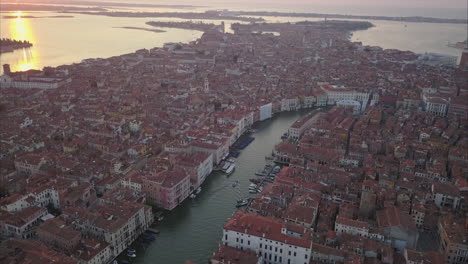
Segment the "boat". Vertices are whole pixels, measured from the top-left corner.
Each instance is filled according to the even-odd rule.
[[[253,194],[257,193],[257,190],[253,189],[249,189],[249,193]]]
[[[238,185],[240,184],[239,180],[237,180],[232,183],[232,187],[234,188]]]
[[[223,171],[226,171],[229,167],[231,164],[232,163],[226,162],[225,162],[222,168]]]
[[[240,199],[242,200],[238,200],[236,206],[237,208],[242,207],[248,205],[249,201],[246,199]]]
[[[127,251],[127,253],[131,253],[135,254],[136,252],[136,250],[132,248],[128,248]]]
[[[162,221],[164,218],[165,217],[161,216],[157,218],[158,221]]]
[[[135,258],[136,256],[136,254],[132,253],[127,253],[127,256],[131,258]]]
[[[247,137],[247,138],[243,140],[243,141],[238,144],[238,148],[243,149],[247,147],[251,142],[255,140],[255,138],[253,137]]]
[[[150,234],[156,234],[156,235],[160,233],[161,232],[157,229],[152,228],[148,228],[146,232]]]
[[[201,191],[202,190],[201,187],[198,187],[196,191],[196,194],[199,194]]]
[[[257,184],[261,182],[261,180],[259,179],[255,179],[253,178],[248,180],[251,182]]]
[[[195,199],[196,197],[197,196],[193,193],[189,196],[191,199]]]
[[[253,183],[252,182],[249,186],[249,188],[257,188],[257,185]]]
[[[276,173],[280,172],[281,168],[280,166],[275,166],[273,170],[274,173]]]
[[[112,263],[113,264],[118,264],[117,260],[113,260]]]
[[[235,165],[233,162],[225,172],[227,175],[227,176],[231,175],[234,171],[235,167]]]
[[[258,176],[262,176],[260,177],[266,176],[266,174],[262,172],[256,172],[255,175]]]
[[[227,161],[231,163],[235,163],[235,159],[231,158],[227,159]]]

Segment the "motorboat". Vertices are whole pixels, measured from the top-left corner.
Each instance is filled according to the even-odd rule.
[[[273,170],[274,173],[276,173],[280,172],[281,168],[280,166],[275,166]]]
[[[233,162],[225,172],[227,175],[227,176],[231,175],[234,171],[235,167],[235,165]]]
[[[201,192],[202,188],[200,187],[198,187],[196,191],[196,194],[199,194]]]
[[[127,253],[131,253],[135,254],[136,252],[136,250],[132,248],[128,248],[127,251]]]
[[[131,258],[135,258],[136,256],[136,254],[134,253],[127,253],[127,256]]]
[[[238,200],[236,206],[237,208],[242,207],[248,205],[249,201],[246,199],[240,199],[242,200]]]
[[[196,197],[197,196],[193,193],[189,196],[191,199],[195,199]]]

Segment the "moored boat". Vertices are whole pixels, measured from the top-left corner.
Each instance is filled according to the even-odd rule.
[[[242,207],[248,205],[249,201],[246,199],[240,199],[242,200],[238,200],[236,206],[237,208]]]
[[[248,180],[251,182],[257,184],[261,182],[261,180],[259,179],[255,179],[253,178]]]
[[[235,168],[235,164],[233,162],[225,172],[228,176],[232,174],[233,173]]]

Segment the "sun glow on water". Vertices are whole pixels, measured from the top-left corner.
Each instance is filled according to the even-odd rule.
[[[15,40],[26,41],[36,44],[35,39],[29,19],[23,17],[24,15],[22,11],[17,11],[12,15],[17,16],[10,22],[10,32],[11,38]],[[38,58],[37,49],[33,48],[27,48],[17,51],[22,53],[19,55],[18,64],[13,67],[13,70],[18,71],[24,71],[32,69],[37,68],[38,62]]]
[[[23,15],[22,11],[18,11],[14,12],[13,16],[16,16],[17,18],[21,18]]]

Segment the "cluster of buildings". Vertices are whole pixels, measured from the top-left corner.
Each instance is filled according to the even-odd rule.
[[[426,112],[418,112],[382,105],[375,105],[368,108],[362,115],[356,116],[352,107],[336,106],[325,112],[313,112],[294,123],[291,128],[313,119],[298,139],[295,134],[274,147],[275,162],[285,165],[272,182],[264,186],[262,191],[246,210],[237,211],[225,225],[223,231],[222,244],[213,257],[212,263],[216,263],[226,250],[258,256],[247,262],[240,262],[226,255],[221,263],[441,263],[461,264],[468,262],[468,155],[467,121],[456,116],[442,117]]]
[[[282,171],[273,185],[267,187],[247,212],[238,212],[225,227],[223,245],[212,261],[225,264],[230,255],[245,263],[262,259],[261,263],[299,263],[361,261],[366,258],[388,263],[399,257],[440,257],[416,250],[420,230],[436,227],[444,242],[440,252],[453,263],[464,263],[463,240],[453,228],[466,228],[466,223],[444,225],[446,217],[465,221],[457,214],[466,211],[466,163],[467,74],[468,56],[463,57],[459,68],[419,64],[414,53],[365,46],[348,41],[349,31],[368,27],[368,23],[328,21],[299,23],[234,25],[235,34],[208,31],[198,40],[188,44],[174,44],[106,59],[88,59],[80,63],[35,71],[11,73],[7,65],[0,79],[0,211],[0,236],[8,240],[1,246],[18,254],[0,253],[0,261],[22,261],[40,255],[61,263],[106,263],[120,253],[154,221],[149,204],[169,210],[174,209],[201,186],[214,167],[229,153],[229,149],[253,123],[270,118],[276,113],[315,107],[333,110],[314,113],[291,128],[288,140],[275,147],[275,160],[289,166]]]
[[[275,162],[283,164],[283,169],[277,174],[274,182],[265,186],[262,191],[246,210],[236,212],[224,227],[222,245],[214,257],[221,255],[227,249],[257,255],[250,263],[346,263],[468,263],[468,155],[467,120],[455,116],[443,117],[425,112],[416,112],[381,104],[369,107],[362,115],[356,116],[352,107],[336,106],[325,112],[313,113],[300,119],[290,127],[290,131],[299,125],[309,123],[302,134],[290,133],[291,136],[274,147]],[[228,259],[233,263],[242,263],[232,259]]]

